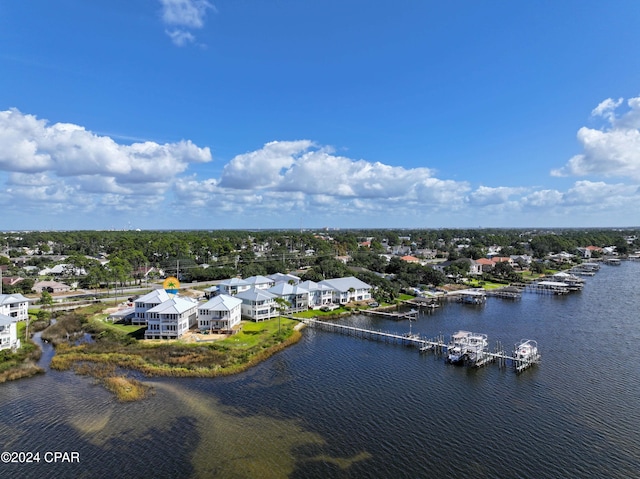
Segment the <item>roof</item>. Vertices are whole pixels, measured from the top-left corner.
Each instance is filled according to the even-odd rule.
[[[212,298],[204,304],[198,307],[198,309],[222,311],[230,311],[242,304],[242,300],[236,297],[230,296],[225,294],[221,294]]]
[[[175,296],[170,299],[155,306],[147,311],[149,313],[172,314],[181,314],[193,308],[197,308],[197,302],[190,298],[179,296]]]
[[[29,299],[25,297],[19,293],[13,294],[0,294],[0,305],[20,303],[25,302],[29,303]]]
[[[244,284],[256,285],[259,284],[270,284],[274,283],[274,280],[264,276],[260,275],[255,275],[257,276],[252,276],[243,280],[245,282]]]
[[[370,289],[371,286],[356,278],[352,276],[348,277],[338,278],[326,280],[321,281],[319,284],[323,285],[327,285],[333,289],[342,292],[347,292],[351,288],[356,289]]]
[[[249,284],[244,280],[239,278],[229,278],[231,279],[224,280],[219,283],[219,285],[230,286],[245,286]]]
[[[156,289],[136,299],[133,303],[161,303],[169,300],[170,298],[168,293],[163,289]]]
[[[239,293],[234,297],[249,301],[267,301],[273,299],[278,296],[272,293],[271,294],[268,290],[264,290],[254,288]]]
[[[7,326],[13,323],[17,322],[17,318],[14,318],[6,315],[0,314],[0,326]]]
[[[277,283],[282,282],[288,282],[292,280],[296,283],[300,282],[300,277],[290,274],[279,273],[275,273],[271,275],[269,275],[270,280],[271,279]]]
[[[272,287],[268,291],[279,296],[290,295],[308,294],[309,292],[308,290],[298,285],[292,285],[285,282],[281,282]]]
[[[333,289],[332,288],[325,284],[321,284],[308,280],[299,284],[300,287],[304,288],[310,292],[315,291],[330,291]]]

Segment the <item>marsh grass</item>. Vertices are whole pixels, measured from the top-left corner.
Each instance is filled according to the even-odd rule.
[[[213,343],[184,342],[180,340],[169,342],[136,341],[122,328],[116,328],[94,319],[88,321],[87,326],[94,332],[95,342],[72,345],[67,342],[56,344],[56,353],[51,362],[51,369],[66,370],[85,364],[79,369],[73,369],[79,373],[88,369],[87,364],[101,364],[109,368],[119,368],[137,370],[148,376],[203,377],[213,377],[238,373],[249,368],[299,340],[302,335],[293,329],[297,322],[286,318],[280,318],[280,328],[276,319],[259,323],[248,322],[243,324],[242,330],[229,338]]]

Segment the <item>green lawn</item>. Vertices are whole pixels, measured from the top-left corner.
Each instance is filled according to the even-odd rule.
[[[236,334],[231,336],[216,343],[217,344],[224,345],[233,348],[244,349],[248,349],[255,346],[260,343],[264,343],[266,339],[278,333],[278,319],[274,318],[266,321],[259,322],[243,321],[241,331]],[[293,328],[299,322],[297,321],[282,317],[280,320],[280,329],[283,331]]]

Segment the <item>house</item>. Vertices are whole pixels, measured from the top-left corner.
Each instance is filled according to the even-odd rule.
[[[495,267],[495,263],[491,260],[487,258],[480,258],[474,261],[481,267],[482,271],[482,272],[486,272],[490,271]]]
[[[149,293],[138,298],[134,302],[134,314],[131,320],[132,324],[142,325],[147,324],[147,311],[169,300],[170,298],[168,293],[163,289],[156,289]]]
[[[28,311],[29,299],[18,293],[13,294],[0,294],[0,315],[6,315],[18,321],[27,320],[28,318]]]
[[[219,283],[218,287],[220,292],[220,293],[230,295],[232,296],[244,291],[251,289],[251,285],[244,280],[239,278],[230,278]]]
[[[269,291],[255,288],[237,293],[235,297],[242,301],[241,310],[241,315],[249,319],[257,322],[267,320],[275,317],[279,314],[275,300],[277,296]]]
[[[2,276],[2,284],[8,286],[14,286],[20,282],[24,280],[24,279],[20,277],[8,276]]]
[[[228,333],[232,332],[234,327],[240,324],[241,320],[241,310],[242,300],[236,297],[223,294],[214,297],[204,304],[198,307],[198,328],[202,331]]]
[[[0,313],[0,350],[10,349],[14,350],[20,348],[20,341],[17,337],[17,320],[14,318]]]
[[[313,309],[321,307],[321,306],[331,304],[333,295],[333,290],[328,285],[324,285],[311,281],[304,281],[298,285],[308,291],[308,306]]]
[[[70,291],[71,287],[63,283],[55,281],[39,281],[34,284],[32,289],[37,293],[41,293],[42,291],[46,291],[50,293],[61,293]]]
[[[268,290],[271,293],[280,298],[281,298],[289,303],[287,310],[287,312],[293,312],[306,311],[309,307],[309,291],[299,285],[294,285],[284,282],[277,284]]]
[[[258,289],[268,289],[275,285],[276,281],[268,277],[258,275],[256,276],[252,276],[243,280],[247,284],[251,287],[254,287]]]
[[[191,328],[197,324],[197,314],[198,302],[191,298],[174,295],[173,297],[146,311],[147,324],[147,328],[145,332],[145,339],[178,339]]]
[[[352,301],[365,301],[371,299],[371,286],[352,276],[348,277],[338,278],[321,281],[317,284],[329,286],[332,290],[332,302],[338,304],[345,304]]]
[[[414,256],[410,255],[404,255],[406,256],[402,256],[400,259],[408,263],[420,263],[420,259]]]

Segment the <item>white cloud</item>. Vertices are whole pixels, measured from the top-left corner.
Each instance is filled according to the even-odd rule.
[[[502,204],[508,201],[511,196],[519,194],[523,192],[523,188],[503,187],[493,187],[479,186],[476,190],[469,194],[468,199],[469,203],[473,205],[484,206],[491,205]]]
[[[162,20],[165,25],[169,27],[165,32],[172,40],[175,45],[182,46],[195,42],[195,36],[188,30],[201,29],[204,25],[205,20],[208,10],[215,11],[215,7],[209,2],[205,0],[160,0],[162,7]]]
[[[583,153],[573,156],[564,167],[552,171],[552,176],[584,176],[593,175],[607,177],[629,177],[635,179],[640,179],[640,96],[627,101],[628,110],[622,114],[616,115],[616,110],[622,103],[622,99],[615,101],[609,98],[598,105],[592,112],[595,116],[602,116],[608,121],[608,127],[597,129],[583,127],[579,129],[577,137],[583,148]]]
[[[125,204],[128,197],[136,197],[138,202],[143,202],[142,197],[153,198],[152,202],[159,202],[179,174],[183,173],[192,164],[212,161],[209,148],[199,148],[190,141],[161,144],[149,141],[127,145],[119,144],[109,137],[97,135],[80,126],[67,123],[58,123],[51,125],[45,120],[12,109],[0,112],[0,171],[8,172],[7,184],[13,198],[20,198],[29,205],[47,199],[47,205],[57,202],[73,204],[80,199],[87,207],[98,202],[92,195],[117,194]]]
[[[165,32],[171,39],[174,44],[181,47],[186,45],[190,43],[195,43],[195,36],[189,32],[183,30],[175,29],[173,30],[165,30]]]

